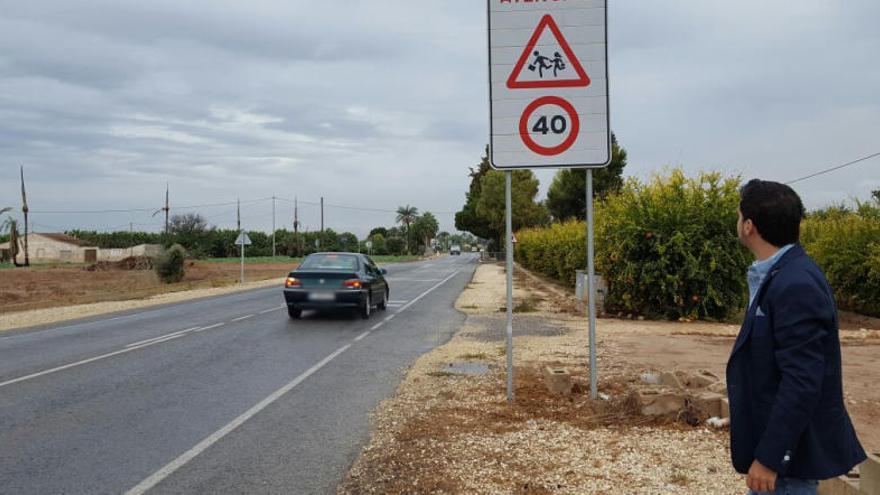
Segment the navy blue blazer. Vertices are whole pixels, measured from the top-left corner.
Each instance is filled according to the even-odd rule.
[[[733,465],[738,472],[746,474],[755,459],[781,476],[803,479],[826,479],[847,473],[866,458],[844,405],[838,319],[832,291],[821,270],[807,255],[800,245],[796,245],[781,257],[771,269],[748,311],[727,365],[727,378],[730,409],[731,451]]]

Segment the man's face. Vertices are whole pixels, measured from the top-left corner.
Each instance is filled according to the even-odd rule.
[[[738,239],[744,246],[748,247],[748,234],[747,230],[750,230],[751,225],[751,221],[744,221],[741,211],[738,211],[737,231]]]

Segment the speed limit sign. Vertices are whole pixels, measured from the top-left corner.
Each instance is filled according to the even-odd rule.
[[[537,3],[508,0],[488,0],[489,12],[491,123],[491,164],[497,169],[556,167],[574,167],[597,168],[606,166],[611,159],[611,141],[609,119],[607,60],[607,0],[567,0]]]

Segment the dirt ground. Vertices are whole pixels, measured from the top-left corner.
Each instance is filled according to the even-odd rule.
[[[640,416],[627,398],[629,390],[639,382],[639,374],[649,371],[707,370],[721,376],[739,326],[725,324],[647,322],[600,318],[597,331],[599,390],[607,400],[590,401],[587,389],[587,330],[582,308],[561,289],[518,271],[514,303],[515,403],[507,405],[505,393],[505,286],[502,266],[482,265],[456,305],[469,316],[463,329],[447,344],[416,360],[394,398],[385,401],[375,412],[373,437],[339,488],[338,493],[485,493],[558,494],[603,493],[745,493],[745,481],[729,467],[728,432],[701,425],[691,427],[673,418],[648,419]],[[848,316],[842,336],[847,404],[863,444],[870,450],[880,450],[880,387],[875,386],[880,374],[880,327],[877,320]],[[541,372],[545,366],[566,367],[579,385],[571,396],[552,396],[546,389]]]
[[[174,284],[162,284],[152,270],[118,270],[88,271],[84,265],[37,266],[29,268],[8,269],[0,271],[0,314],[44,308],[69,306],[101,302],[141,299],[165,293],[207,288],[227,287],[236,284],[239,278],[240,265],[232,263],[208,263],[196,261],[189,261],[186,268],[186,275],[182,282]],[[246,264],[246,280],[253,281],[282,278],[295,267],[295,263]]]

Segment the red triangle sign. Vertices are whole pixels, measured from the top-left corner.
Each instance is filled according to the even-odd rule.
[[[574,53],[552,16],[548,14],[542,18],[510,76],[507,82],[507,88],[514,89],[552,88],[577,87],[586,87],[590,85],[591,81],[586,72]],[[554,59],[539,56],[535,48],[542,35],[549,28],[567,58],[571,67],[577,74],[577,78],[561,79],[550,78],[544,79],[543,71],[547,70],[547,75],[558,74],[559,69],[565,70],[566,66],[558,53]],[[541,74],[541,80],[520,80],[523,71],[533,55],[539,57],[528,67],[532,71],[538,70]]]

